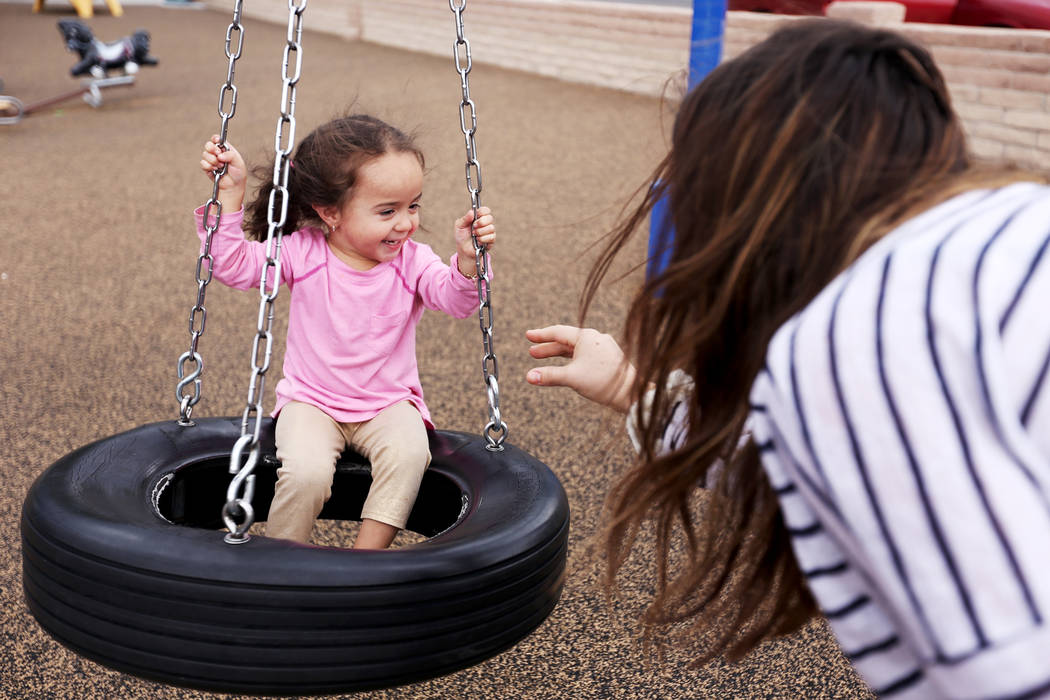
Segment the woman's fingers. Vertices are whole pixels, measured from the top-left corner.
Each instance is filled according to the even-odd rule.
[[[538,359],[545,359],[553,357],[571,357],[574,349],[572,346],[554,342],[547,342],[534,345],[529,348],[529,352],[532,357]]]
[[[566,386],[576,389],[576,383],[573,377],[572,370],[567,366],[561,366],[551,365],[538,368],[533,368],[528,371],[525,379],[531,384],[542,386]]]
[[[574,326],[561,324],[557,324],[537,329],[531,329],[526,331],[526,335],[527,339],[535,343],[542,343],[553,342],[562,344],[570,348],[575,347],[582,329]]]
[[[531,357],[538,359],[546,359],[554,357],[562,357],[573,358],[576,340],[581,330],[573,326],[563,325],[553,325],[537,329],[526,330],[526,338],[534,343],[529,350]],[[530,369],[525,377],[530,384],[546,386],[565,386],[570,382],[571,370],[561,366],[550,365]]]

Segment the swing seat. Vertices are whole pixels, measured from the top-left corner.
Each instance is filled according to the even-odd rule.
[[[211,417],[186,428],[174,422],[153,423],[87,445],[58,460],[35,481],[24,502],[21,524],[24,592],[29,609],[46,631],[77,653],[118,670],[171,684],[221,692],[280,695],[349,692],[410,683],[450,673],[495,655],[531,633],[555,607],[563,585],[570,509],[563,489],[549,468],[510,444],[492,453],[477,436],[448,431],[431,432],[432,460],[407,527],[429,539],[397,550],[368,551],[312,546],[257,535],[237,547],[224,543],[221,519],[231,448],[240,435],[240,419]],[[339,463],[331,497],[320,517],[357,520],[370,483],[367,462],[349,451]],[[253,507],[263,520],[273,491],[275,459],[270,456],[260,461]],[[265,418],[260,439],[263,455],[273,455],[273,421]]]

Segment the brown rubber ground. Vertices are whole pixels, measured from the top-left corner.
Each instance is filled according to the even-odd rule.
[[[5,488],[0,495],[0,698],[202,698],[219,696],[138,680],[80,658],[51,639],[29,614],[23,600],[18,522],[27,488],[48,465],[77,446],[145,423],[177,417],[175,360],[189,347],[188,313],[196,298],[194,272],[198,245],[189,214],[210,195],[211,184],[197,168],[201,146],[220,127],[216,101],[228,66],[223,47],[229,14],[131,5],[119,20],[101,11],[89,24],[101,39],[112,41],[140,27],[149,29],[159,66],[142,70],[134,87],[108,90],[98,110],[76,99],[35,112],[16,125],[0,126],[0,468]],[[823,624],[764,646],[736,666],[719,662],[691,670],[687,655],[671,653],[663,664],[648,664],[633,636],[632,615],[653,584],[650,543],[644,543],[624,575],[621,598],[611,611],[600,594],[600,567],[588,553],[608,483],[627,464],[628,446],[619,422],[566,390],[538,390],[523,381],[530,363],[524,329],[575,320],[578,295],[592,255],[587,249],[613,222],[620,207],[661,156],[668,119],[660,101],[485,66],[479,55],[470,82],[479,113],[478,152],[483,168],[483,203],[495,209],[500,238],[493,256],[495,337],[503,412],[513,442],[551,466],[566,487],[572,510],[568,580],[560,603],[549,619],[519,645],[476,667],[424,683],[358,695],[365,698],[869,698]],[[445,258],[452,252],[451,222],[470,206],[463,179],[464,145],[458,122],[459,83],[452,61],[306,32],[296,113],[299,139],[320,122],[350,108],[371,112],[417,133],[428,159],[422,239]],[[419,329],[419,363],[428,402],[439,427],[479,432],[487,418],[479,324],[428,313]],[[55,22],[74,14],[56,0],[43,14],[33,14],[29,4],[0,4],[0,91],[32,104],[77,87],[68,73],[76,58],[64,49]],[[199,347],[207,366],[197,416],[240,415],[245,402],[258,295],[209,286],[206,330]],[[245,50],[236,70],[238,105],[228,134],[251,162],[270,162],[279,99],[284,28],[245,18]],[[616,333],[638,271],[606,288],[588,322]],[[629,257],[641,262],[645,243],[639,238]],[[278,326],[282,339],[287,298],[281,297]],[[277,377],[267,377],[267,409]]]

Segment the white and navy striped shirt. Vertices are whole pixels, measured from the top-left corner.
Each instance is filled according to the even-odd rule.
[[[876,694],[896,698],[1010,698],[1050,696],[1050,318],[1050,188],[1026,183],[958,195],[905,223],[876,244],[776,333],[752,390],[751,431],[781,505],[799,563],[844,652]]]

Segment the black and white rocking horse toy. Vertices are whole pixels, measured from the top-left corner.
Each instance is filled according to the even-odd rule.
[[[99,107],[102,103],[102,89],[132,85],[140,67],[144,65],[153,66],[158,64],[158,59],[150,54],[150,35],[148,31],[141,29],[114,42],[103,42],[94,37],[92,30],[85,24],[77,20],[64,19],[58,21],[58,27],[67,49],[78,54],[81,59],[69,70],[73,77],[86,76],[77,89],[27,105],[12,96],[0,95],[0,125],[17,123],[28,114],[79,96],[92,107]],[[109,75],[111,70],[121,70],[121,74]]]
[[[96,38],[90,28],[80,20],[64,19],[58,22],[58,28],[64,39],[67,49],[80,55],[81,59],[70,69],[73,76],[90,75],[96,78],[105,78],[110,70],[122,69],[125,75],[134,75],[142,65],[157,65],[158,61],[155,57],[149,55],[150,47],[150,34],[145,30],[141,29],[116,41],[104,42]]]

